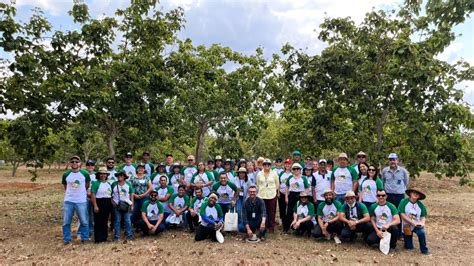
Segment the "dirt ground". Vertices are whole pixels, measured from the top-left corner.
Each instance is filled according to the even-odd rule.
[[[474,263],[473,245],[474,241],[474,208],[473,188],[458,186],[458,180],[437,180],[433,175],[424,174],[414,182],[426,191],[427,198],[424,202],[428,209],[427,232],[427,240],[432,256],[420,255],[416,236],[414,240],[417,250],[409,252],[403,249],[403,242],[399,241],[397,249],[386,256],[376,249],[367,247],[359,240],[355,243],[346,243],[336,246],[333,241],[318,240],[282,235],[278,232],[269,235],[265,242],[250,244],[243,241],[241,235],[227,236],[224,244],[212,243],[207,241],[195,243],[192,235],[179,230],[168,231],[157,237],[144,238],[138,235],[135,241],[99,244],[81,244],[76,239],[71,246],[63,246],[61,226],[62,221],[61,210],[64,190],[60,184],[61,172],[55,171],[50,174],[42,170],[36,183],[30,183],[27,169],[20,169],[15,178],[10,177],[12,172],[0,169],[0,264],[113,264],[151,263],[158,264],[187,264],[194,263],[243,265],[247,264],[325,264],[344,263],[357,264],[394,263],[432,265],[458,264],[467,265]],[[78,225],[73,225],[74,232]]]

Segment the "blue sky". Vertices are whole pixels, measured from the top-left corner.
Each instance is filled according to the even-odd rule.
[[[332,17],[345,17],[349,16],[356,22],[361,22],[365,14],[373,9],[395,9],[403,1],[395,0],[359,0],[355,1],[341,0],[162,0],[164,10],[180,6],[184,8],[187,23],[185,29],[180,32],[180,37],[192,39],[194,43],[207,45],[218,43],[244,53],[251,53],[258,47],[263,47],[267,55],[278,52],[283,44],[287,42],[312,54],[318,53],[324,48],[324,44],[317,39],[318,26],[323,20],[325,16]],[[72,5],[72,0],[16,0],[18,18],[26,21],[31,14],[31,9],[35,6],[40,7],[55,28],[65,30],[76,28],[67,14]],[[474,66],[474,18],[469,18],[466,22],[455,29],[456,33],[463,34],[438,57],[451,63],[463,58]],[[112,15],[117,8],[124,8],[129,4],[129,0],[84,0],[89,6],[91,14],[95,17],[106,15]],[[474,82],[470,81],[459,85],[465,92],[465,101],[474,106]],[[10,0],[0,0],[2,3]],[[0,52],[3,58],[6,55]]]

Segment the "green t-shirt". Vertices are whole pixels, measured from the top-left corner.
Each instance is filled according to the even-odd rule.
[[[92,193],[94,193],[96,198],[111,198],[112,191],[111,184],[110,184],[106,181],[103,182],[99,181],[94,181],[93,183],[92,181],[91,192]]]
[[[183,197],[179,197],[179,195],[178,193],[174,193],[170,198],[168,202],[172,204],[174,208],[179,209],[177,210],[184,208],[185,206],[189,206],[189,197],[186,193]]]
[[[80,169],[76,172],[71,171],[73,170],[69,170],[64,173],[62,177],[62,184],[66,186],[66,190],[64,198],[64,202],[81,203],[87,202],[87,193],[86,184],[91,182],[90,176],[88,172],[84,169]]]
[[[425,205],[420,201],[419,200],[415,203],[410,202],[408,198],[404,198],[400,203],[398,209],[398,210],[400,214],[404,214],[412,221],[421,222],[421,218],[427,216],[427,211]],[[402,220],[402,226],[404,226],[406,222]],[[414,226],[410,225],[412,230],[413,230]]]
[[[338,210],[341,208],[341,203],[338,201],[336,200],[335,199],[331,205],[327,205],[325,202],[321,202],[318,206],[317,211],[317,216],[322,217],[320,218],[324,221],[322,222],[327,222],[332,219],[336,217],[337,215]]]
[[[234,196],[234,192],[236,192],[237,188],[235,184],[229,181],[227,181],[227,185],[224,186],[219,182],[213,185],[212,190],[212,191],[217,193],[218,197],[218,203],[224,204],[228,204],[233,200]]]
[[[130,178],[136,175],[136,171],[137,165],[133,163],[129,165],[123,164],[119,166],[119,171],[122,170],[124,170],[129,178]]]
[[[189,207],[193,209],[198,213],[200,212],[200,209],[202,205],[207,199],[208,198],[204,197],[201,199],[196,198],[198,197],[193,197],[189,205]]]
[[[376,219],[376,224],[378,228],[380,228],[384,225],[392,222],[394,216],[399,214],[399,213],[396,207],[392,203],[388,202],[386,202],[386,204],[382,206],[377,203],[372,204],[370,208],[369,209],[369,213],[371,217],[375,217]]]
[[[308,216],[314,216],[315,214],[315,209],[313,203],[309,202],[305,205],[302,205],[300,201],[299,200],[295,206],[294,205],[293,211],[297,213],[298,217],[304,218]]]
[[[357,202],[352,208],[346,203],[345,204],[341,204],[340,209],[339,207],[338,212],[346,214],[346,208],[351,208],[351,210],[349,210],[349,217],[346,217],[346,219],[356,221],[358,220],[357,211]],[[359,203],[361,214],[363,215],[368,213],[368,210],[364,203]]]
[[[309,184],[307,178],[304,176],[302,174],[300,178],[295,178],[294,176],[290,176],[286,181],[286,186],[287,186],[289,191],[292,192],[302,192],[309,188]]]
[[[209,182],[213,182],[214,181],[212,176],[209,172],[206,172],[202,173],[195,173],[191,179],[191,184],[205,184]],[[209,186],[205,186],[207,187],[202,187],[203,195],[207,197],[210,193],[210,191],[211,191]]]
[[[357,181],[358,180],[358,176],[357,172],[351,167],[350,166],[343,168],[339,167],[335,167],[332,172],[331,179],[334,183],[335,187],[334,192],[339,195],[344,194],[350,191],[352,191],[353,181]]]
[[[147,217],[149,221],[156,221],[159,219],[159,215],[164,213],[163,207],[161,203],[158,201],[155,202],[155,204],[150,204],[152,203],[148,200],[143,203],[141,210],[142,213],[146,213]]]

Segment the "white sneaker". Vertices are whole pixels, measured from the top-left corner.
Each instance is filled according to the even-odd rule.
[[[334,237],[335,244],[336,243],[337,244],[341,244],[342,243],[340,239],[336,234]]]

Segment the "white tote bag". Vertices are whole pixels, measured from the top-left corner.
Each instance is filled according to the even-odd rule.
[[[379,247],[380,251],[386,255],[389,253],[390,249],[390,245],[391,235],[388,231],[384,231],[382,234],[382,238],[380,241]]]
[[[169,224],[174,224],[179,225],[182,221],[182,215],[179,216],[179,218],[176,214],[172,214],[167,217],[166,222]]]
[[[225,214],[224,221],[224,231],[238,231],[238,215],[235,211],[235,207],[232,213],[230,211]]]

